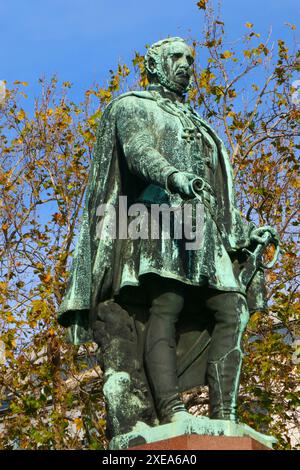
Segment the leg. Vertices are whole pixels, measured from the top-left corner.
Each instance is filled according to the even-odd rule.
[[[139,420],[149,425],[153,425],[156,420],[155,408],[142,365],[143,358],[139,351],[139,340],[133,317],[125,307],[113,301],[108,301],[99,304],[94,313],[96,319],[92,325],[94,340],[99,345],[99,356],[101,367],[104,372],[104,380],[103,391],[107,414],[106,434],[109,439],[130,432]],[[134,306],[136,310],[139,308]]]
[[[215,320],[215,326],[212,337],[208,361],[207,374],[209,389],[210,413],[210,417],[214,419],[227,419],[236,421],[237,417],[236,413],[238,392],[242,360],[241,339],[249,318],[247,303],[243,295],[235,292],[223,292],[215,293],[209,297],[206,303],[208,309],[214,314]]]
[[[186,412],[185,408],[179,397],[179,392],[177,372],[176,355],[175,326],[184,303],[183,286],[178,282],[170,279],[162,278],[156,275],[152,275],[148,277],[146,284],[150,303],[150,315],[146,335],[144,357],[147,374],[154,398],[158,415],[162,423],[171,421],[175,413]]]

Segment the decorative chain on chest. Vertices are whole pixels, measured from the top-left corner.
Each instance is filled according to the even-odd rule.
[[[200,123],[196,121],[194,113],[186,106],[175,103],[168,99],[162,97],[156,92],[152,93],[156,100],[158,105],[165,111],[179,118],[183,128],[183,131],[181,137],[188,142],[192,142],[196,140],[196,139],[200,140],[202,136],[200,130]]]

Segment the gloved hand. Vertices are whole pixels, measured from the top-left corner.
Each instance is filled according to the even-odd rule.
[[[188,172],[178,172],[171,174],[168,179],[168,186],[172,193],[178,193],[183,196],[188,197],[193,197],[194,193],[192,189],[192,184],[191,184],[193,179],[198,178],[198,176],[192,173]]]
[[[255,241],[258,243],[264,243],[265,241],[265,236],[266,232],[269,232],[272,236],[273,240],[277,245],[280,241],[278,233],[276,229],[270,226],[265,226],[257,228],[256,228],[250,232],[250,241]]]

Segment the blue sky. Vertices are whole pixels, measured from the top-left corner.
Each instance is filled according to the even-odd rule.
[[[38,78],[44,75],[49,78],[55,73],[61,81],[67,80],[74,83],[74,98],[80,100],[84,91],[95,82],[104,84],[109,76],[109,69],[114,69],[119,60],[130,62],[135,50],[143,53],[145,45],[169,35],[179,35],[183,37],[200,37],[203,23],[203,14],[196,5],[196,0],[154,0],[147,2],[140,0],[27,0],[0,0],[0,80],[6,79],[10,85],[13,80],[29,81],[28,93],[38,94]],[[263,38],[271,25],[274,41],[279,37],[291,37],[289,30],[284,25],[285,21],[299,25],[300,9],[300,0],[250,0],[242,2],[237,0],[223,0],[223,16],[230,41],[239,38],[245,31],[244,23],[253,22],[255,32],[261,32]]]

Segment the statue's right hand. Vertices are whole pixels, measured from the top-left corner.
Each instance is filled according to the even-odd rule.
[[[197,178],[197,175],[187,172],[178,172],[171,174],[168,180],[168,185],[171,191],[175,193],[179,193],[181,195],[185,197],[193,197],[194,195],[191,182],[196,178]]]

